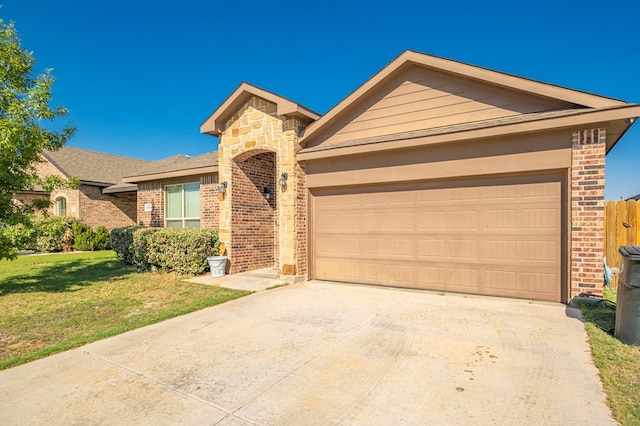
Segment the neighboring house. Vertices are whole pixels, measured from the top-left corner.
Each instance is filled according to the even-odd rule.
[[[565,302],[578,293],[602,293],[602,266],[605,156],[640,115],[640,105],[552,85],[407,50],[322,116],[292,101],[244,82],[202,123],[200,132],[219,137],[219,150],[204,161],[183,158],[169,166],[124,179],[139,186],[138,221],[153,226],[185,226],[217,227],[229,253],[231,272],[276,266],[283,280],[318,279]]]
[[[636,200],[636,201],[640,200],[640,194],[637,194],[637,195],[627,198],[627,201],[632,200]]]
[[[30,202],[35,198],[49,199],[52,204],[52,213],[57,216],[66,216],[75,218],[95,228],[102,225],[110,229],[117,227],[133,225],[137,223],[137,186],[130,184],[123,184],[122,177],[131,174],[136,170],[146,167],[150,161],[114,155],[71,147],[63,147],[56,151],[44,151],[43,156],[44,162],[37,164],[38,174],[42,176],[54,175],[65,178],[76,177],[80,179],[81,185],[78,189],[59,189],[49,193],[39,190],[16,194],[15,198],[24,202]]]

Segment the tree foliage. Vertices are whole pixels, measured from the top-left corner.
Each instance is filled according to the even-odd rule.
[[[77,180],[65,181],[55,177],[39,178],[36,172],[36,164],[43,161],[41,155],[44,150],[56,150],[63,146],[74,134],[76,128],[71,124],[67,124],[60,130],[52,130],[43,125],[47,123],[52,127],[58,119],[67,115],[68,111],[63,106],[49,107],[52,97],[51,92],[54,79],[49,69],[40,74],[36,75],[34,68],[36,62],[32,53],[22,48],[20,38],[12,22],[7,24],[0,18],[0,259],[15,257],[16,251],[25,239],[31,236],[31,212],[44,207],[43,203],[28,205],[14,202],[12,198],[15,193],[41,188],[48,191],[55,187],[77,185]]]

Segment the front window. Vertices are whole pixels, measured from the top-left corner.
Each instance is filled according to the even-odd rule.
[[[62,197],[58,197],[55,201],[54,208],[54,214],[57,216],[65,216],[67,215],[67,211],[66,198]]]
[[[200,229],[200,183],[188,183],[190,184],[170,185],[165,187],[165,223],[166,227],[190,228]]]

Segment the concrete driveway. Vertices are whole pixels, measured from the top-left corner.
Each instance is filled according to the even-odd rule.
[[[313,282],[264,292],[98,342],[0,373],[0,424],[178,424],[182,425],[421,424],[595,424],[613,424],[590,354],[582,322],[567,315],[565,306],[516,300],[446,294],[321,282]]]

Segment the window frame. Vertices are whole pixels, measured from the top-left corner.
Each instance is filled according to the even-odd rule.
[[[66,217],[68,213],[67,198],[63,195],[58,195],[54,200],[53,209],[54,215],[60,217]],[[64,210],[61,214],[60,209],[60,205],[64,203]]]
[[[176,226],[169,226],[168,223],[171,222],[175,223],[180,222],[179,228],[183,228],[200,229],[201,223],[201,186],[200,182],[189,182],[185,183],[164,185],[164,228],[173,227],[178,227]],[[185,216],[187,208],[186,201],[186,192],[185,187],[191,186],[197,186],[198,194],[198,216]],[[168,217],[169,206],[168,197],[168,192],[169,188],[174,188],[179,186],[180,190],[180,201],[181,217]],[[198,227],[187,226],[187,222],[193,222],[197,221]]]

